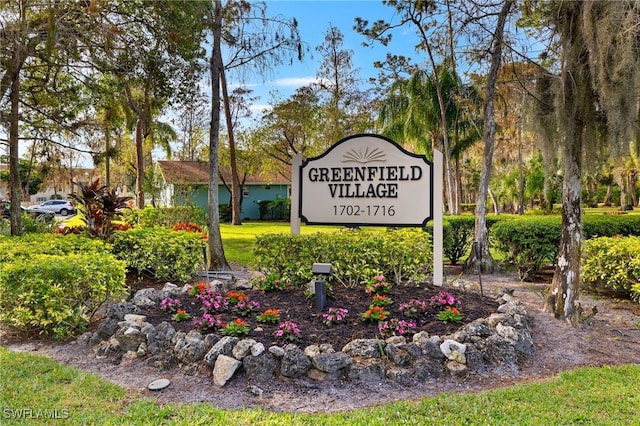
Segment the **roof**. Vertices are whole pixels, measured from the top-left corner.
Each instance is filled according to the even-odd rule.
[[[157,162],[164,179],[167,184],[203,184],[205,185],[209,183],[209,167],[208,163],[199,161],[175,161],[163,160]],[[283,177],[277,174],[259,174],[246,177],[245,184],[289,184],[290,180]],[[228,170],[221,170],[225,182],[231,182],[231,174]]]

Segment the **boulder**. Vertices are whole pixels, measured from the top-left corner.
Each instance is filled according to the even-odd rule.
[[[148,349],[149,352],[154,355],[159,353],[164,352],[174,345],[171,344],[176,333],[176,331],[170,323],[166,322],[162,322],[155,328],[147,330],[146,336]]]
[[[156,291],[152,288],[145,288],[137,291],[132,299],[132,303],[141,308],[147,308],[155,306],[156,302],[160,298]]]
[[[357,339],[347,343],[341,351],[353,357],[357,357],[380,358],[384,353],[384,349],[386,345],[385,341],[378,339]]]
[[[363,383],[370,382],[379,382],[383,380],[385,376],[385,369],[384,362],[378,358],[369,358],[364,357],[355,359],[353,363],[348,366],[347,376],[350,381]]]
[[[278,364],[277,360],[274,355],[263,350],[261,354],[255,356],[253,355],[244,356],[242,361],[245,372],[248,378],[252,380],[264,381],[272,379],[275,375]]]
[[[297,345],[288,344],[284,349],[284,354],[281,361],[281,374],[286,377],[295,378],[301,377],[305,375],[312,365],[311,361]]]
[[[222,354],[220,354],[216,359],[213,371],[213,381],[215,385],[219,387],[223,387],[227,382],[235,373],[242,364],[242,362],[235,359],[235,358]]]
[[[176,342],[174,348],[174,352],[179,362],[186,365],[194,363],[202,360],[205,354],[205,345],[203,337],[199,332],[193,330],[183,337],[181,336]]]
[[[213,367],[216,362],[217,358],[221,355],[231,355],[234,347],[239,340],[239,338],[230,336],[224,336],[217,342],[214,345],[206,354],[204,357],[204,361],[209,367]]]
[[[121,321],[123,320],[126,314],[136,314],[140,312],[140,308],[136,304],[129,302],[117,302],[119,303],[114,303],[108,306],[106,311],[107,317]]]
[[[320,354],[312,358],[312,363],[315,368],[321,371],[329,373],[333,373],[338,371],[349,366],[353,362],[350,356],[343,352],[336,352],[332,353],[328,353]]]
[[[233,357],[239,360],[241,360],[246,356],[251,353],[251,349],[257,342],[252,339],[242,339],[233,347],[232,352]]]

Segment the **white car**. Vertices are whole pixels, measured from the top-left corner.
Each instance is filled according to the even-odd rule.
[[[50,200],[38,205],[31,206],[27,208],[28,211],[35,212],[51,212],[65,216],[71,213],[75,213],[76,211],[74,204],[69,201],[63,200]]]

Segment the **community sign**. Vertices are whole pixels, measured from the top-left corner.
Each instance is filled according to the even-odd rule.
[[[300,218],[307,224],[373,225],[384,226],[423,226],[433,217],[433,165],[425,156],[410,153],[391,140],[380,135],[364,134],[345,138],[335,144],[320,156],[308,159],[300,167]]]

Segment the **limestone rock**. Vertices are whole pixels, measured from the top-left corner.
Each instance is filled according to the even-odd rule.
[[[435,379],[441,377],[444,373],[444,364],[443,362],[444,356],[441,356],[441,359],[437,359],[432,357],[423,357],[416,360],[413,365],[414,375],[415,373],[416,378],[422,381],[427,380]]]
[[[277,369],[277,359],[270,353],[263,350],[261,354],[255,356],[253,355],[246,355],[242,360],[244,369],[248,378],[252,380],[261,380],[265,381],[273,378]]]
[[[239,340],[237,337],[228,336],[224,336],[208,351],[204,357],[204,361],[208,366],[213,367],[216,362],[217,358],[221,355],[231,355],[234,347]]]
[[[410,370],[405,368],[397,367],[390,367],[386,372],[386,377],[390,380],[399,384],[406,386],[411,384],[413,380]]]
[[[281,374],[286,377],[296,378],[304,376],[312,365],[311,361],[297,345],[288,344],[284,349],[285,353],[281,361]]]
[[[453,376],[460,377],[462,377],[466,375],[468,371],[467,366],[464,364],[459,363],[455,361],[448,361],[446,365],[446,368],[449,373]]]
[[[233,357],[241,361],[246,355],[250,354],[252,346],[258,343],[252,339],[242,339],[233,347],[232,352]]]
[[[351,357],[347,354],[343,352],[337,352],[333,353],[328,353],[320,354],[312,358],[312,363],[315,368],[321,371],[329,373],[333,373],[348,366],[352,363]]]
[[[449,360],[453,359],[458,356],[453,352],[457,352],[459,354],[464,354],[466,350],[466,345],[451,339],[447,339],[439,346],[442,352]]]
[[[173,339],[176,333],[176,331],[170,323],[166,322],[162,322],[152,330],[149,330],[146,334],[147,343],[149,352],[154,355],[165,351],[171,347]]]
[[[141,308],[147,308],[152,307],[156,305],[156,300],[159,298],[154,288],[145,288],[137,291],[132,300],[132,303]]]
[[[213,381],[215,385],[219,387],[223,387],[227,382],[235,373],[242,364],[243,363],[232,357],[222,354],[220,354],[215,361],[215,365],[213,371]]]
[[[385,372],[384,362],[378,358],[367,358],[363,357],[361,358],[351,364],[348,369],[347,376],[350,381],[357,382],[378,382],[384,379],[386,370]]]
[[[140,308],[136,304],[129,302],[119,302],[111,304],[107,308],[107,316],[110,318],[115,319],[119,321],[123,321],[125,314],[136,314],[140,312]]]
[[[347,343],[341,351],[353,357],[357,357],[380,358],[384,351],[386,344],[383,340],[375,339],[357,339]]]
[[[192,330],[186,335],[178,340],[175,345],[174,350],[177,359],[183,364],[191,364],[201,360],[205,354],[205,346],[203,338],[199,332]]]
[[[413,359],[420,355],[422,351],[416,343],[411,343],[410,345],[404,344],[388,344],[385,348],[385,353],[391,362],[398,366],[405,366],[409,364]]]

